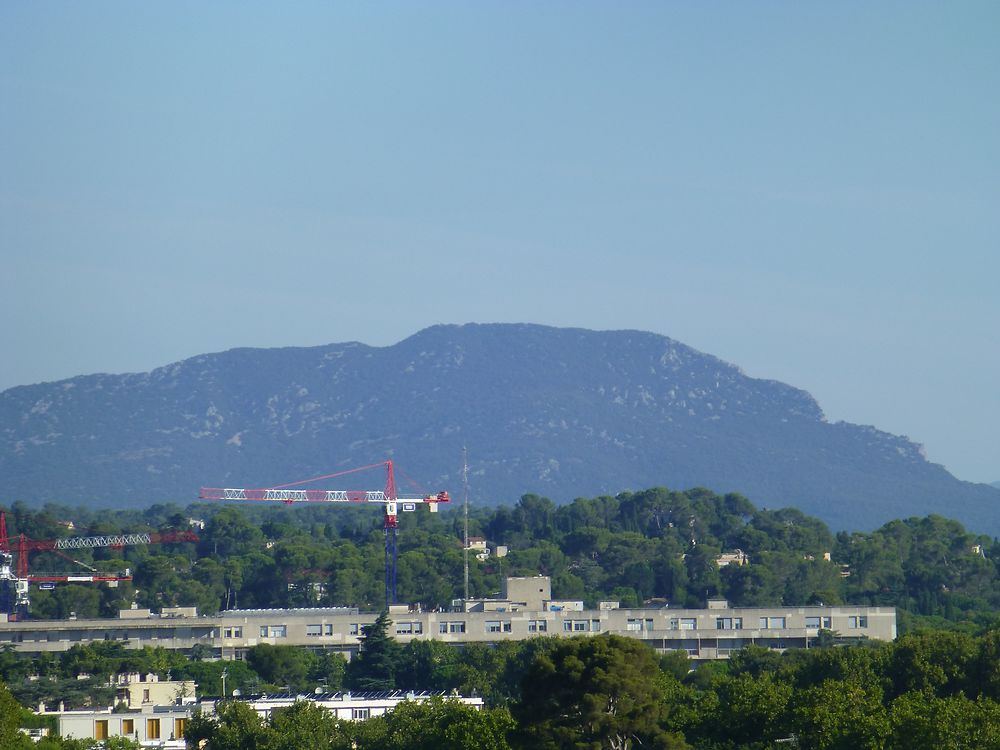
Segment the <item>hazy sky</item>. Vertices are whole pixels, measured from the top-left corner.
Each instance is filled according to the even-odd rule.
[[[752,376],[782,380],[812,392],[829,416],[908,435],[962,479],[1000,480],[1000,2],[368,3],[8,3],[0,6],[0,388],[97,372],[142,371],[201,353],[243,346],[313,345],[354,340],[385,346],[438,322],[530,322],[601,329],[635,328],[661,333],[739,365]]]

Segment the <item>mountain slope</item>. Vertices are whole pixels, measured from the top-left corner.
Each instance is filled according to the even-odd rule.
[[[870,427],[826,422],[811,395],[784,384],[745,377],[738,368],[662,336],[634,331],[599,332],[528,325],[433,326],[391,347],[377,348],[351,343],[309,348],[243,349],[196,357],[143,374],[83,376],[56,383],[19,387],[0,393],[0,467],[10,500],[121,503],[194,500],[199,486],[260,486],[281,483],[394,457],[429,490],[445,487],[460,495],[461,448],[470,448],[473,496],[487,502],[511,502],[530,491],[560,500],[660,485],[742,492],[759,505],[796,506],[838,528],[867,529],[893,518],[937,512],[960,519],[975,531],[997,533],[998,489],[958,481],[939,466],[926,462],[918,445]],[[369,477],[357,487],[380,486],[380,477]]]

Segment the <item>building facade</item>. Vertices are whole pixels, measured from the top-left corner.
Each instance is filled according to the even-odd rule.
[[[823,629],[845,637],[892,641],[896,636],[896,610],[890,607],[836,606],[733,608],[723,601],[711,601],[703,610],[661,606],[624,610],[615,603],[602,602],[597,609],[584,609],[581,602],[552,601],[547,577],[508,579],[501,599],[460,601],[448,611],[415,611],[405,607],[391,607],[392,633],[401,644],[416,639],[431,639],[453,644],[488,643],[544,636],[568,636],[612,633],[639,639],[660,651],[683,650],[697,661],[729,658],[729,653],[752,644],[777,650],[808,647]],[[256,644],[289,645],[341,652],[348,658],[358,650],[363,627],[374,622],[378,613],[342,608],[232,610],[209,616],[199,616],[193,608],[175,608],[156,614],[143,610],[127,610],[118,619],[0,622],[0,644],[10,643],[21,652],[59,652],[76,644],[94,641],[123,641],[130,649],[151,646],[187,650],[202,644],[223,658],[240,659]]]
[[[197,704],[147,706],[137,711],[113,711],[110,707],[105,709],[42,711],[41,715],[57,717],[59,735],[66,738],[100,741],[115,737],[125,737],[138,741],[143,747],[170,748],[184,748],[184,731],[191,716],[196,710],[208,715],[214,714],[216,701],[203,701]],[[346,692],[318,694],[290,694],[247,696],[241,700],[249,705],[265,720],[274,710],[291,706],[298,701],[308,701],[324,708],[334,717],[343,720],[364,720],[384,714],[405,701],[425,701],[437,695],[482,709],[483,698],[446,695],[442,693],[393,691],[353,694]]]

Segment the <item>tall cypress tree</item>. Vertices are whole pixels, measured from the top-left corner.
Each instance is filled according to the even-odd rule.
[[[348,665],[347,674],[347,683],[352,690],[363,691],[390,691],[395,689],[395,674],[401,655],[401,647],[389,634],[390,619],[387,612],[382,612],[375,622],[362,628],[360,652]]]

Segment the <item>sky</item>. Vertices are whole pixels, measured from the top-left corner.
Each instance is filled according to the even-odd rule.
[[[353,340],[384,347],[436,323],[513,322],[657,332],[733,363],[754,377],[780,380],[811,392],[830,419],[873,425],[925,445],[928,458],[970,482],[1000,480],[1000,43],[1000,4],[993,2],[719,2],[37,3],[12,0],[0,8],[0,389],[97,372],[140,372],[199,354],[239,347],[309,346]]]

